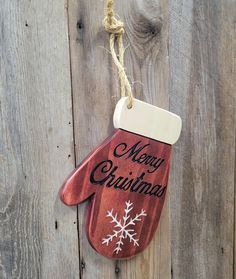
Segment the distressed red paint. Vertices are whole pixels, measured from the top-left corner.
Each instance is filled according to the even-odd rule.
[[[171,149],[171,145],[167,144],[142,136],[126,131],[117,129],[112,136],[108,138],[77,167],[63,184],[60,193],[61,200],[68,205],[76,205],[89,198],[86,230],[88,239],[93,248],[99,253],[106,257],[119,259],[131,257],[144,250],[152,239],[158,225],[166,194],[170,164]],[[109,235],[122,230],[118,225],[124,223],[125,209],[128,211],[128,215],[135,220],[135,216],[143,212],[133,223],[126,227],[127,232],[123,232],[122,245],[120,245],[121,250],[117,248],[117,243],[120,239],[120,234],[113,237],[109,243],[105,241]],[[134,234],[135,244],[128,236],[129,233]],[[112,221],[112,216],[118,220],[118,224]]]

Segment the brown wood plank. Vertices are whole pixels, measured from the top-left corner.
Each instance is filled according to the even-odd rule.
[[[79,267],[77,241],[76,210],[65,206],[58,200],[58,190],[64,178],[74,166],[70,75],[66,9],[62,0],[56,1],[0,1],[0,70],[0,166],[0,278],[79,278]]]
[[[172,165],[171,194],[172,229],[172,279],[201,279],[229,279],[233,278],[234,197],[235,153],[235,75],[235,51],[236,47],[235,24],[236,2],[231,0],[223,1],[212,1],[208,0],[192,1],[171,1],[170,14],[171,23],[170,34],[170,63],[171,67],[170,106],[173,111],[181,115],[183,122],[182,136],[175,147],[174,160]]]
[[[69,0],[69,29],[71,48],[72,76],[76,151],[77,164],[104,139],[113,131],[112,116],[115,105],[119,98],[119,85],[117,77],[117,70],[114,65],[108,50],[108,36],[104,31],[102,24],[104,7],[104,1],[84,0],[77,1]],[[133,85],[134,93],[136,97],[164,108],[168,108],[168,75],[169,71],[168,60],[168,1],[140,1],[117,1],[115,11],[125,23],[126,27],[125,45],[127,48],[125,57],[127,72]],[[145,252],[130,260],[115,262],[98,255],[90,246],[87,240],[84,228],[85,224],[84,214],[86,205],[79,206],[79,229],[82,278],[170,278],[170,240],[169,207],[167,202],[158,232],[151,244]]]

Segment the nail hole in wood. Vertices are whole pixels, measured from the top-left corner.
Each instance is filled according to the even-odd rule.
[[[119,274],[120,270],[120,269],[117,265],[115,268],[115,273],[118,274]]]
[[[55,224],[55,228],[57,231],[58,227],[58,223],[56,219]]]
[[[86,266],[84,261],[85,260],[81,259],[81,269],[85,269]]]
[[[28,27],[29,26],[26,20],[25,22],[25,26]]]
[[[84,26],[82,20],[78,20],[77,25],[77,29],[81,30],[82,28],[83,30]]]
[[[69,154],[68,157],[69,158],[72,156]]]

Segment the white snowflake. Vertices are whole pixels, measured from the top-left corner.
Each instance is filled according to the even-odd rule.
[[[124,211],[124,215],[122,219],[118,220],[117,216],[118,214],[113,215],[113,208],[109,211],[108,209],[106,217],[112,218],[111,219],[110,223],[114,223],[114,227],[113,232],[112,234],[108,234],[105,238],[102,239],[102,244],[106,244],[108,246],[110,242],[112,242],[114,238],[117,238],[116,246],[114,250],[114,251],[117,255],[122,249],[121,246],[125,245],[124,244],[123,240],[127,238],[128,238],[131,243],[132,241],[134,246],[139,246],[139,242],[138,244],[139,239],[135,238],[136,233],[134,229],[128,227],[133,226],[131,225],[135,226],[137,222],[141,221],[141,217],[143,216],[147,216],[146,212],[142,209],[140,213],[135,215],[135,217],[131,218],[130,213],[132,211],[133,207],[131,206],[134,204],[129,201],[127,201],[126,203],[125,201],[126,207]],[[122,221],[123,218],[123,223]]]

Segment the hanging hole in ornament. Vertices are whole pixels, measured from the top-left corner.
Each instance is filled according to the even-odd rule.
[[[133,107],[133,103],[131,98],[131,102],[130,100],[127,105],[127,109],[131,109]]]
[[[127,107],[129,109],[133,108],[132,107],[132,104],[128,104]]]

